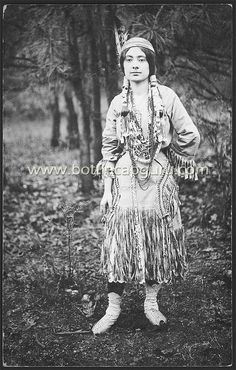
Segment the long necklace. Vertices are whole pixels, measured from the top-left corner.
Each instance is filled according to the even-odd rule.
[[[155,142],[154,137],[154,107],[152,99],[148,95],[148,109],[149,113],[148,132],[148,138],[146,141],[146,147],[148,148],[148,152],[145,159],[138,158],[139,161],[144,163],[148,165],[147,173],[145,178],[141,180],[138,176],[138,169],[135,158],[134,151],[135,150],[134,145],[130,139],[130,141],[128,146],[132,164],[133,169],[133,173],[137,180],[140,186],[143,190],[147,190],[148,186],[144,188],[144,187],[148,182],[150,178],[151,174],[151,169],[154,156],[155,156],[156,150],[158,146],[158,142]],[[130,98],[132,107],[130,115],[130,119],[138,128],[141,133],[144,139],[144,136],[141,123],[137,117],[137,110],[134,103],[132,91],[130,93]]]
[[[138,174],[138,170],[134,155],[134,146],[132,140],[128,134],[127,139],[128,148],[132,164],[133,170],[131,177],[131,187],[132,197],[134,209],[134,222],[135,226],[134,235],[136,242],[136,248],[138,260],[138,269],[140,276],[139,276],[141,280],[145,280],[145,270],[144,249],[143,245],[144,241],[142,235],[142,231],[139,216],[137,195],[136,178],[139,185],[142,190],[147,190],[149,185],[148,182],[150,178],[151,174],[151,169],[154,157],[158,146],[161,146],[161,142],[154,137],[154,124],[156,124],[156,116],[154,104],[152,99],[148,95],[148,102],[147,107],[149,112],[148,129],[148,139],[145,141],[148,141],[148,154],[145,163],[148,164],[148,169],[146,177],[143,181],[139,179]],[[141,121],[140,118],[140,123],[135,113],[136,110],[132,100],[132,92],[131,95],[130,119],[138,127],[140,132],[143,133]],[[159,129],[156,126],[155,129]]]

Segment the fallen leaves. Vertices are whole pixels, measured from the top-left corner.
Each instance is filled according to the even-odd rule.
[[[103,227],[99,210],[100,196],[96,194],[86,198],[77,192],[77,177],[30,176],[24,169],[28,165],[50,161],[54,164],[61,161],[66,164],[72,163],[71,153],[62,151],[51,152],[49,147],[41,142],[33,143],[29,141],[24,149],[12,145],[6,155],[8,181],[4,191],[4,285],[5,305],[4,324],[6,328],[5,335],[5,356],[9,364],[26,364],[32,366],[32,362],[53,365],[66,362],[66,355],[77,367],[82,358],[75,358],[82,353],[88,364],[108,364],[111,360],[118,365],[125,362],[131,366],[174,366],[192,363],[204,357],[205,364],[210,364],[211,358],[215,359],[214,365],[221,362],[220,354],[224,360],[230,357],[226,346],[230,339],[231,313],[229,291],[225,288],[230,286],[232,278],[230,240],[220,223],[219,214],[213,203],[208,206],[210,183],[198,183],[196,187],[185,185],[180,190],[183,216],[186,232],[186,240],[190,257],[190,271],[185,281],[172,287],[165,286],[160,292],[160,306],[168,314],[169,326],[162,330],[150,327],[143,313],[143,295],[137,286],[127,287],[122,304],[122,313],[116,326],[109,334],[94,339],[89,326],[104,314],[107,305],[106,294],[106,281],[99,271],[100,245],[103,233]],[[72,277],[68,277],[68,254],[66,216],[70,210],[68,204],[75,206],[71,248],[72,268]],[[215,345],[211,337],[215,336],[221,344],[217,347],[220,355],[216,356]],[[66,209],[60,208],[63,202]]]
[[[173,356],[176,352],[176,350],[172,349],[166,349],[162,350],[158,348],[157,347],[154,351],[154,353],[156,356],[157,357],[164,357],[168,358]]]

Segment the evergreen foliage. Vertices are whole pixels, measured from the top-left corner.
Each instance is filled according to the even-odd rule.
[[[195,120],[197,120],[204,139],[210,142],[208,132],[218,132],[217,145],[211,145],[218,156],[217,146],[223,140],[222,147],[227,148],[223,151],[229,158],[231,153],[230,132],[230,119],[223,117],[224,124],[229,136],[220,137],[220,127],[214,130],[215,124],[203,110],[203,105],[208,106],[216,102],[226,115],[231,111],[232,43],[232,20],[233,12],[230,4],[168,4],[160,5],[116,4],[13,4],[6,7],[3,22],[4,40],[3,44],[4,50],[3,60],[4,70],[4,101],[6,114],[21,106],[21,111],[32,111],[35,104],[36,115],[40,109],[45,112],[56,110],[52,103],[56,100],[54,94],[64,94],[69,85],[76,105],[77,119],[79,128],[74,129],[75,134],[67,133],[77,147],[80,139],[80,154],[81,164],[88,165],[92,162],[96,163],[100,159],[102,124],[101,96],[105,90],[108,103],[119,92],[122,76],[119,70],[114,33],[114,27],[118,27],[119,33],[123,29],[128,32],[129,37],[140,36],[149,39],[155,47],[157,54],[157,73],[160,81],[177,90]],[[75,118],[73,108],[70,104],[67,109],[73,109],[67,116]],[[92,188],[92,178],[82,186]],[[33,104],[27,104],[31,100],[37,95]],[[67,128],[74,127],[72,121]],[[73,148],[73,144],[69,141],[69,147]]]

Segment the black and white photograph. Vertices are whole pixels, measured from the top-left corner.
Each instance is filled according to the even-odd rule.
[[[232,182],[233,35],[234,2],[209,2],[145,3],[16,3],[2,5],[2,241],[2,367],[126,367],[185,368],[200,367],[223,368],[233,367],[232,258]]]

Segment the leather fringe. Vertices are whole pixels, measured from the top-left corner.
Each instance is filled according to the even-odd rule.
[[[184,175],[184,179],[198,180],[197,171],[197,167],[195,162],[194,159],[188,159],[183,156],[178,154],[170,147],[169,147],[166,154],[172,165],[175,169],[175,173],[179,176],[183,177]]]
[[[184,231],[182,225],[178,230],[174,229],[168,217],[159,217],[155,209],[146,210],[139,210],[139,222],[141,227],[142,243],[142,247],[145,269],[145,280],[154,280],[160,283],[173,283],[177,277],[183,278],[187,268],[186,256],[186,252],[184,244]],[[139,269],[140,255],[135,238],[135,215],[133,209],[126,209],[116,208],[110,215],[106,222],[105,229],[106,237],[102,246],[101,260],[103,272],[111,272],[114,277],[114,281],[124,280],[125,281],[140,281],[140,273]]]

